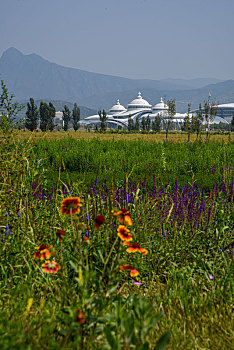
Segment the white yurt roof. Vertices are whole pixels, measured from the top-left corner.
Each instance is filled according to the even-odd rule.
[[[151,105],[146,100],[142,98],[141,93],[140,91],[138,94],[138,97],[132,101],[128,105],[128,109],[131,108],[129,109],[143,108],[147,108],[147,109],[151,108]]]
[[[153,108],[153,110],[164,110],[168,109],[168,107],[164,102],[162,98],[161,98],[160,102],[156,104]]]
[[[115,113],[119,113],[127,110],[126,109],[123,105],[121,105],[119,100],[120,99],[118,99],[116,104],[111,107],[109,111],[110,114]]]

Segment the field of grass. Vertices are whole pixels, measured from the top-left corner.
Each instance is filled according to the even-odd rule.
[[[185,143],[187,136],[174,134],[169,135],[169,142],[163,142],[164,135],[97,134],[84,132],[72,133],[29,133],[21,131],[5,138],[1,136],[0,153],[0,318],[0,349],[189,349],[231,349],[233,342],[232,310],[233,306],[233,161],[233,135],[212,135],[209,141]],[[61,211],[61,201],[70,197],[80,198],[81,207],[77,207],[78,200]],[[129,209],[130,215],[123,215],[122,209]]]

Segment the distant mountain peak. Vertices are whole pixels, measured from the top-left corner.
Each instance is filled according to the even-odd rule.
[[[211,78],[202,78],[189,80],[181,79],[152,80],[144,79],[131,79],[103,74],[84,71],[79,69],[66,67],[53,63],[34,53],[24,54],[19,50],[13,47],[9,47],[2,55],[0,59],[0,78],[4,80],[9,91],[14,94],[17,100],[33,98],[38,99],[70,101],[72,103],[76,102],[80,105],[85,105],[97,109],[111,107],[118,97],[123,103],[127,105],[139,90],[143,92],[146,99],[153,104],[157,102],[161,96],[167,96],[167,98],[175,98],[177,102],[177,109],[183,111],[187,109],[187,104],[191,102],[194,107],[207,98],[207,89],[213,97],[221,103],[233,101],[234,97],[234,81],[222,82],[217,83],[217,79]],[[207,87],[203,85],[213,83]]]
[[[23,53],[17,49],[13,47],[11,47],[9,48],[3,52],[2,57],[5,56],[11,55],[9,56],[16,55],[23,55]]]

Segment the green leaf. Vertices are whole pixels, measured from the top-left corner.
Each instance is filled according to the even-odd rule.
[[[149,343],[147,342],[141,345],[142,346],[135,348],[138,350],[148,350],[149,348]]]
[[[171,335],[170,331],[166,333],[162,336],[160,338],[157,342],[155,347],[154,350],[162,350],[166,349],[166,348],[170,341]]]
[[[111,334],[110,326],[107,325],[104,329],[104,332],[106,336],[108,342],[111,347],[111,349],[115,349],[113,350],[117,349],[117,345],[114,337],[112,333]]]
[[[76,266],[74,262],[70,260],[69,262],[71,266],[75,271],[76,272],[78,273],[78,269],[77,264]]]

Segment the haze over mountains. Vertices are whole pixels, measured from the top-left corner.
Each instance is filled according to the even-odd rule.
[[[186,111],[188,102],[192,104],[192,108],[195,108],[207,98],[210,91],[213,100],[219,103],[226,103],[234,101],[234,80],[221,81],[214,78],[206,78],[186,80],[180,79],[147,80],[131,79],[89,72],[73,68],[64,67],[55,63],[52,63],[35,54],[24,55],[18,50],[14,48],[8,48],[2,55],[0,59],[0,79],[3,79],[6,84],[9,91],[14,94],[17,101],[27,100],[31,97],[37,100],[58,100],[61,102],[66,101],[98,110],[101,108],[109,109],[115,102],[118,97],[121,103],[125,105],[135,98],[139,90],[142,92],[143,98],[147,99],[151,104],[157,103],[161,97],[166,96],[166,99],[176,98],[177,111],[182,112]],[[159,69],[156,64],[155,69]]]

